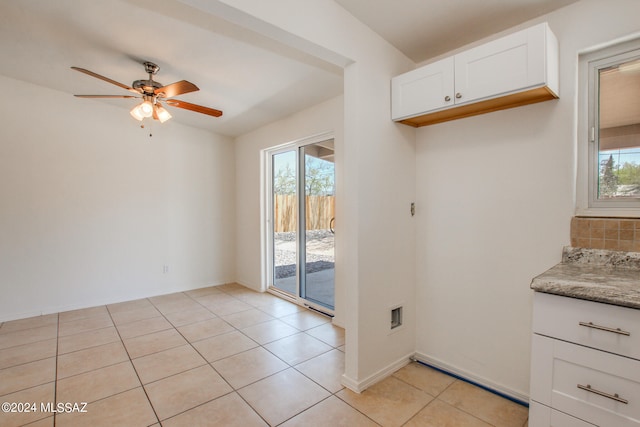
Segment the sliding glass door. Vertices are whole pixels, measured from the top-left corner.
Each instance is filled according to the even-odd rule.
[[[291,295],[296,295],[298,270],[297,266],[298,256],[298,214],[297,153],[295,149],[272,155],[272,225],[273,257],[272,286]]]
[[[310,144],[293,146],[270,153],[270,181],[271,185],[270,240],[272,244],[269,253],[269,263],[271,270],[269,276],[269,286],[294,298],[317,305],[330,310],[334,309],[334,266],[335,186],[334,145],[333,138]]]
[[[305,299],[333,309],[334,305],[334,273],[335,257],[334,253],[335,193],[335,188],[333,152],[333,140],[300,147],[300,154],[302,172],[299,179],[302,181],[300,186],[304,195],[304,203],[300,203],[304,211],[300,216],[301,225],[300,230],[304,230],[304,238],[302,239],[301,264],[300,296]]]

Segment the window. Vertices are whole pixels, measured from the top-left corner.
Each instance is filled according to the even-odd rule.
[[[581,62],[583,71],[586,67],[588,82],[588,122],[586,139],[588,143],[588,210],[599,211],[601,215],[614,216],[640,216],[640,41],[610,47],[587,55]]]

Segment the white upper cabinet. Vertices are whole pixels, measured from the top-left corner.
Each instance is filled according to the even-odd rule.
[[[414,126],[421,126],[551,99],[558,98],[558,56],[557,41],[547,24],[543,23],[476,47],[401,75],[392,79],[392,119]]]
[[[534,87],[542,86],[547,83],[546,56],[545,44],[547,31],[551,33],[545,23],[488,43],[462,53],[455,56],[455,87],[456,93],[461,95],[460,102],[469,102]]]
[[[443,108],[454,104],[453,96],[454,88],[454,75],[452,71],[454,66],[454,58],[450,57],[399,76],[393,79],[393,87],[392,92],[394,117],[406,117],[414,115],[416,111],[428,111]]]

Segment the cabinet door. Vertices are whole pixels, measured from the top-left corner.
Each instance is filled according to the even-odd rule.
[[[594,427],[594,425],[568,415],[533,401],[530,401],[529,416],[528,427]]]
[[[453,57],[444,59],[396,77],[392,79],[392,119],[396,120],[414,116],[455,104],[453,98],[454,86]]]
[[[534,334],[532,348],[531,399],[562,412],[585,420],[599,426],[634,427],[640,426],[640,361]]]
[[[509,92],[519,91],[545,84],[546,76],[546,69],[545,56],[546,43],[545,39],[548,28],[544,23],[485,44],[461,53],[455,56],[455,82],[456,104],[461,104],[496,97]]]

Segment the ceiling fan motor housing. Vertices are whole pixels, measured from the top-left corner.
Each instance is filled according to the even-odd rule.
[[[149,96],[153,96],[155,90],[164,86],[164,85],[156,81],[150,79],[148,80],[137,80],[132,83],[132,88],[142,90],[144,94]]]
[[[156,74],[160,68],[157,64],[147,61],[143,62],[146,72],[149,76],[149,80],[137,80],[132,83],[132,88],[142,90],[143,94],[147,96],[153,96],[155,90],[164,86],[164,85],[158,82],[154,81],[152,76]]]

